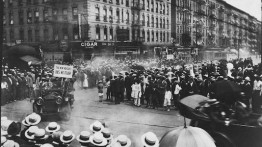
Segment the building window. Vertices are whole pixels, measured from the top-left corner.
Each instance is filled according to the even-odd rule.
[[[58,34],[58,29],[55,27],[53,27],[54,40],[58,40],[59,39]]]
[[[9,14],[9,24],[12,25],[14,24],[14,20],[13,13],[11,11]]]
[[[6,42],[6,32],[7,31],[3,30],[3,42]]]
[[[162,13],[165,14],[165,4],[163,4]]]
[[[124,23],[124,10],[122,8],[121,20],[122,18],[122,23]]]
[[[158,28],[158,18],[156,18],[156,28]]]
[[[109,22],[112,23],[113,23],[113,17],[112,14],[113,16],[113,11],[111,7],[110,6],[109,13]]]
[[[154,27],[154,16],[152,14],[151,23],[151,27]]]
[[[3,25],[6,25],[6,17],[4,13],[3,18]]]
[[[104,0],[102,1],[106,3],[107,1],[108,0]]]
[[[103,13],[104,22],[107,22],[107,10],[106,6],[104,6]]]
[[[5,8],[6,7],[5,0],[3,0],[3,7]]]
[[[78,40],[79,38],[79,28],[77,24],[75,24],[73,28],[73,38],[74,40]]]
[[[129,11],[127,11],[126,14],[126,22],[128,25],[129,21]]]
[[[148,14],[147,17],[147,27],[150,27],[150,19]]]
[[[28,41],[31,42],[33,41],[32,32],[32,30],[30,28],[28,31]]]
[[[111,42],[113,39],[113,28],[111,26],[110,31],[110,35],[109,38]]]
[[[57,9],[53,9],[53,20],[57,20]]]
[[[63,39],[67,40],[68,38],[68,32],[67,28],[63,28],[62,30],[63,34]]]
[[[37,8],[35,11],[35,23],[38,23],[39,21],[39,10]]]
[[[126,7],[129,7],[129,0],[126,0]]]
[[[68,12],[66,8],[63,8],[62,13],[64,22],[65,21],[67,21],[68,20],[67,16]]]
[[[159,34],[160,33],[156,32],[156,42],[160,41],[158,40],[159,36]]]
[[[169,5],[167,5],[167,9],[166,14],[169,15]]]
[[[160,34],[160,40],[158,41],[162,42],[163,40],[162,41],[163,37],[162,35],[163,35],[161,31]]]
[[[106,36],[108,36],[107,31],[107,27],[105,27],[104,30],[104,40],[107,40],[108,37]]]
[[[73,19],[75,19],[75,21],[78,17],[78,8],[76,7],[72,7],[72,11]]]
[[[96,40],[100,40],[100,27],[97,26],[96,29]]]
[[[119,0],[116,0],[116,5],[119,5],[120,4]]]
[[[160,18],[160,28],[162,28],[162,18]]]
[[[167,42],[169,42],[169,32],[167,32]]]
[[[99,21],[100,19],[100,14],[99,7],[96,7],[96,21]]]
[[[150,33],[148,29],[147,34],[147,42],[150,42]]]
[[[14,32],[12,28],[10,31],[10,40],[13,41],[14,41]]]
[[[108,2],[112,4],[114,2],[112,0],[108,0],[110,1]]]
[[[48,32],[49,32],[48,28],[45,28],[44,31],[44,41],[48,41],[49,40],[49,36]]]
[[[13,5],[13,0],[9,0],[9,7],[12,7]]]
[[[166,40],[166,36],[164,35],[166,35],[164,31],[163,33],[163,42],[167,41]]]
[[[44,22],[48,22],[48,11],[49,10],[45,9],[43,11],[43,16],[44,18],[43,17]]]
[[[158,3],[156,3],[156,13],[158,13]]]
[[[116,11],[116,15],[117,23],[121,22],[120,21],[120,13],[118,8]]]
[[[19,23],[21,26],[24,22],[23,14],[23,10],[19,10],[19,15],[18,13],[19,17]]]
[[[24,29],[20,29],[19,32],[19,37],[21,41],[24,41]]]
[[[146,6],[147,11],[150,11],[149,7],[150,3],[149,0],[147,0],[147,8]]]
[[[166,25],[165,22],[165,18],[163,18],[163,28],[165,29],[166,28],[165,25]]]
[[[142,30],[142,40],[140,41],[144,42],[145,38],[145,32],[146,31]]]
[[[154,39],[154,31],[152,29],[151,36],[152,42],[156,41]]]
[[[35,41],[38,42],[40,41],[40,36],[39,29],[36,29],[35,32]]]

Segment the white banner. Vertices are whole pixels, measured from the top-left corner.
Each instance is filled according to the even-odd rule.
[[[54,72],[53,76],[56,77],[68,78],[72,78],[73,72],[73,66],[64,65],[56,64],[54,66]]]

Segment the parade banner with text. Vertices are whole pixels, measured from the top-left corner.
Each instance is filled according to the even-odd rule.
[[[73,72],[73,66],[64,65],[56,64],[54,66],[54,75],[53,73],[54,77],[71,78],[72,78]]]

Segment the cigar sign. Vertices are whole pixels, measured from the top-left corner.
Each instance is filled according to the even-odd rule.
[[[81,46],[83,47],[90,48],[97,46],[97,42],[91,41],[84,41],[86,42],[81,42]]]
[[[64,65],[56,64],[54,66],[54,72],[53,76],[56,77],[68,78],[72,78],[73,72],[73,66]]]

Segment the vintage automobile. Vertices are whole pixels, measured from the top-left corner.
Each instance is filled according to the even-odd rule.
[[[72,89],[72,84],[69,79],[55,78],[51,80],[44,80],[40,87],[40,91],[39,96],[34,99],[33,102],[33,111],[43,116],[43,115],[47,115],[58,114],[61,119],[68,120],[70,119],[72,106],[74,101],[74,97]]]
[[[199,127],[203,129],[209,133],[213,138],[217,147],[248,147],[246,146],[255,147],[261,147],[262,143],[262,126],[260,126],[255,123],[245,124],[237,123],[234,119],[230,118],[230,117],[225,120],[227,121],[217,121],[211,116],[207,114],[210,113],[206,111],[200,107],[194,109],[180,102],[178,104],[178,108],[180,112],[181,115],[187,118],[191,119],[190,125],[195,127]],[[258,118],[262,116],[258,114],[251,114],[248,119],[251,120],[258,120]],[[226,113],[231,113],[226,111],[225,110],[225,114],[221,113],[226,116]]]

